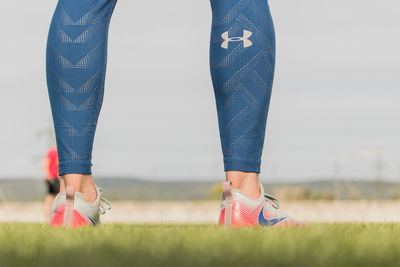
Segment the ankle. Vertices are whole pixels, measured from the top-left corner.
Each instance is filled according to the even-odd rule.
[[[260,197],[260,184],[259,177],[258,173],[245,172],[237,171],[228,171],[226,174],[226,179],[232,183],[232,188],[235,189],[240,189],[245,195],[251,199],[256,199]]]
[[[97,192],[95,184],[91,175],[81,174],[67,174],[62,176],[62,181],[63,179],[65,185],[61,186],[61,191],[65,191],[66,186],[71,186],[73,187],[75,192],[79,192],[82,193],[84,200],[90,203],[91,203],[96,200],[97,196]]]

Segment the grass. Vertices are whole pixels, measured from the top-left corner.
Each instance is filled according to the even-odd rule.
[[[281,267],[292,266],[329,266],[339,267],[400,266],[400,224],[313,224],[306,228],[292,228],[280,229],[264,228],[242,229],[226,229],[211,225],[125,225],[115,224],[92,228],[73,229],[57,228],[52,229],[42,224],[0,224],[0,267],[19,266],[54,266],[58,267],[69,266],[137,266],[141,267],[150,266],[194,266],[250,266],[277,266]]]

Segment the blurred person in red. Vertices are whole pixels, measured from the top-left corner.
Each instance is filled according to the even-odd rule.
[[[45,213],[47,219],[50,213],[52,203],[55,198],[55,196],[59,193],[60,189],[59,170],[58,154],[56,146],[53,146],[47,153],[44,160],[43,167],[46,177],[45,176],[46,181],[47,193],[45,199]]]

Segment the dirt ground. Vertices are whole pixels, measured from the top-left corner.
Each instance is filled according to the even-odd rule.
[[[281,210],[286,213],[309,222],[400,222],[400,201],[298,201],[294,202],[281,202]],[[196,202],[113,202],[111,211],[102,216],[102,223],[216,223],[219,211],[219,202]],[[42,203],[38,202],[16,203],[18,202],[0,202],[0,222],[43,222],[47,221],[44,215],[44,208]]]

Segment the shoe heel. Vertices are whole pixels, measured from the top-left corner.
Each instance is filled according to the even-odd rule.
[[[70,186],[67,186],[66,191],[66,198],[64,215],[64,219],[63,226],[70,227],[71,227],[73,214],[74,204],[74,188]]]
[[[225,209],[224,226],[228,228],[230,228],[232,223],[232,203],[233,205],[232,196],[231,190],[232,190],[231,186],[231,182],[224,182],[223,185],[223,191],[225,198],[225,204],[224,202]]]

